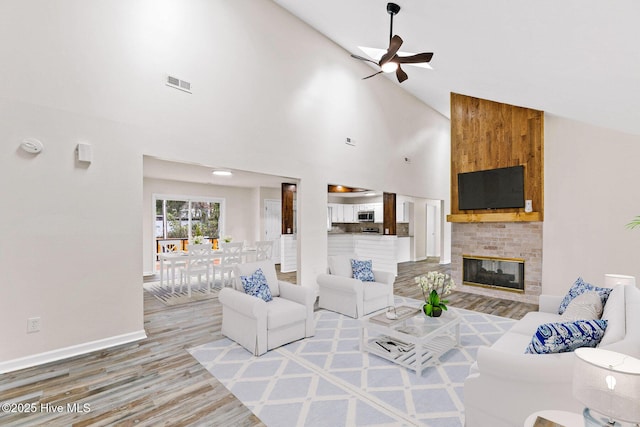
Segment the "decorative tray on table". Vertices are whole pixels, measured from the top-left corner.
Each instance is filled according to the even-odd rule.
[[[402,321],[414,316],[420,312],[419,308],[407,306],[401,306],[395,308],[395,316],[389,316],[388,313],[393,313],[393,311],[389,312],[383,312],[371,317],[370,320],[376,323],[384,325],[391,325]]]

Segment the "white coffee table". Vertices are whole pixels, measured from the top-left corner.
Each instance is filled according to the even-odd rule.
[[[460,317],[452,307],[438,318],[429,317],[420,312],[409,318],[388,324],[377,323],[371,319],[379,314],[377,313],[367,316],[360,319],[360,351],[366,351],[415,371],[420,376],[425,368],[435,363],[442,354],[460,344]],[[400,345],[387,344],[394,341],[400,343]]]

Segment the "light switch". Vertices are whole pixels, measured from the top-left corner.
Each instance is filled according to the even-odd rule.
[[[83,143],[79,143],[76,148],[77,160],[83,162],[91,163],[92,161],[92,146],[88,144]]]

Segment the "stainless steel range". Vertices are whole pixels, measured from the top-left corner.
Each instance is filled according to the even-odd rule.
[[[378,233],[380,232],[379,228],[375,227],[365,227],[361,229],[362,234],[363,233]]]

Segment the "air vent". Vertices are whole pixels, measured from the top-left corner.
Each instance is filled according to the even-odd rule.
[[[188,82],[169,75],[168,77],[167,75],[166,85],[174,88],[180,90],[190,93],[191,93],[191,83]]]

